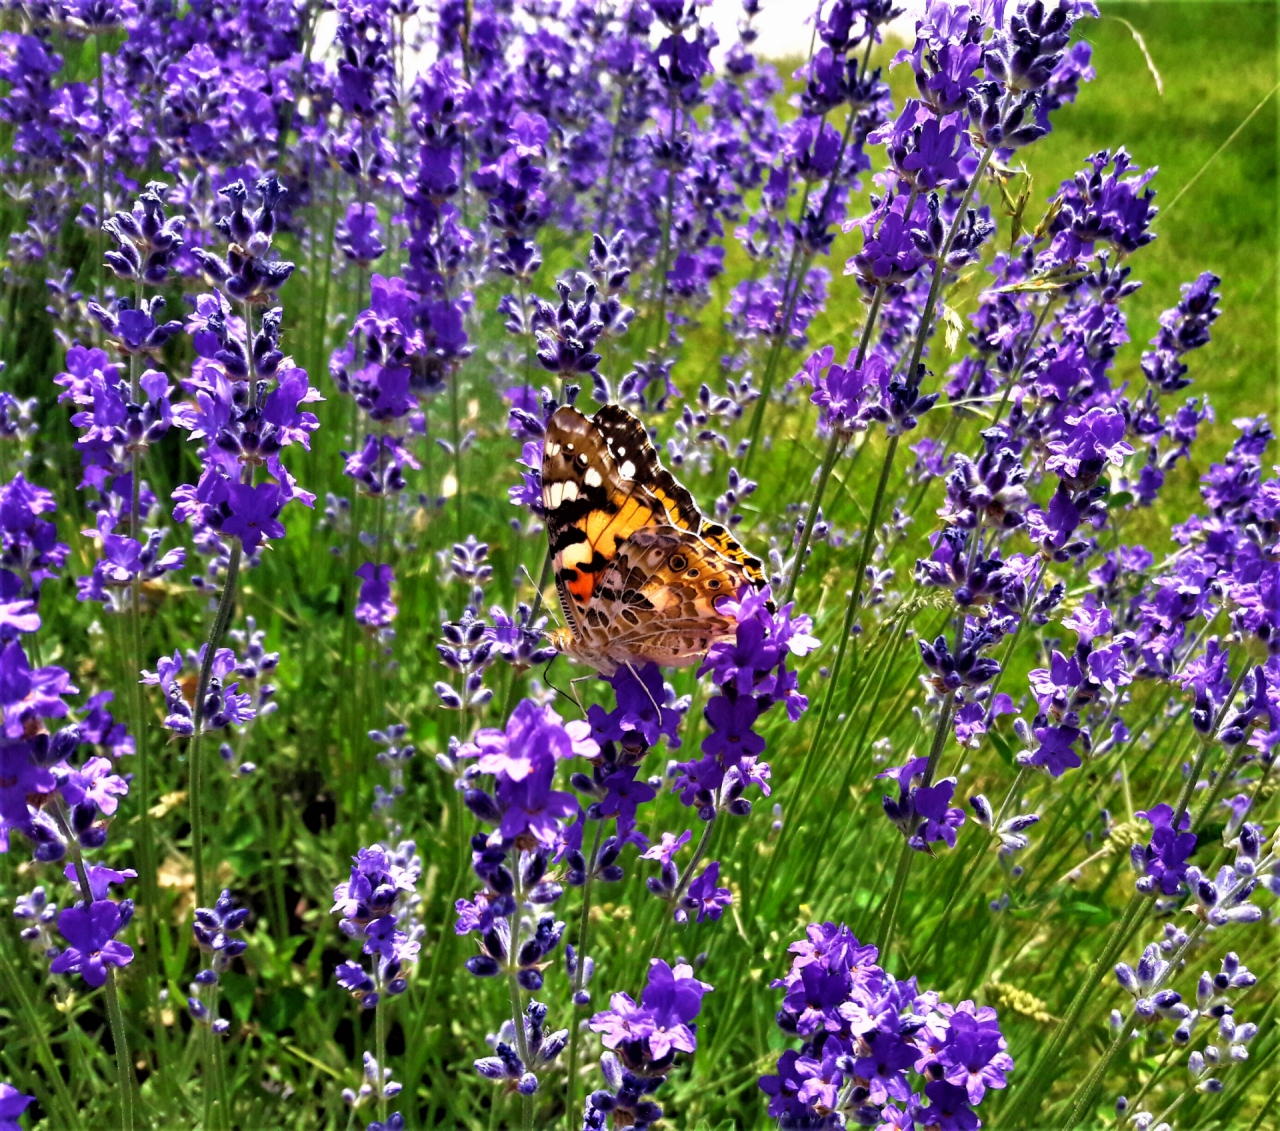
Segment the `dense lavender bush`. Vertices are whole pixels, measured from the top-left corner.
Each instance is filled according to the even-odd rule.
[[[0,904],[0,1127],[252,1127],[883,1128],[1264,1126],[1275,1104],[1275,748],[1280,738],[1280,493],[1266,416],[1240,417],[1225,452],[1196,372],[1222,311],[1216,263],[1186,283],[1145,349],[1130,346],[1135,299],[1160,216],[1142,142],[1078,153],[1077,172],[1046,192],[1026,164],[1092,80],[1092,0],[820,0],[805,57],[783,73],[762,58],[758,0],[743,0],[735,39],[723,43],[700,0],[251,0],[238,4],[68,0],[3,6],[0,64],[7,230],[0,403]],[[596,446],[572,458],[556,438],[569,420]],[[570,673],[564,649],[600,664]]]

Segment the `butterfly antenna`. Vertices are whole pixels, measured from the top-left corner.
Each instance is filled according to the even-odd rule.
[[[549,672],[559,654],[548,661],[543,673],[543,682],[550,687],[562,698],[574,703],[583,717],[587,718],[587,713],[580,700],[575,685],[577,680],[571,679],[569,684],[570,690],[567,692],[555,685],[549,678]]]
[[[539,597],[539,603],[549,614],[558,627],[564,627],[556,609],[552,605],[541,599],[541,589],[525,565],[521,562],[520,569],[531,586]],[[548,636],[545,632],[543,635]]]
[[[661,709],[647,687],[642,680],[639,673],[630,661],[626,661],[626,665],[653,705],[657,714],[659,721],[661,720]]]

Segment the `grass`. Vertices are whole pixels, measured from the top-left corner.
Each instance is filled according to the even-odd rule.
[[[385,781],[365,729],[405,720],[419,749],[397,814],[425,861],[423,962],[393,1012],[389,1043],[411,1128],[514,1126],[516,1105],[499,1103],[469,1067],[505,1012],[504,991],[460,971],[469,949],[453,936],[448,912],[470,883],[460,867],[471,824],[432,760],[459,722],[434,706],[440,616],[458,614],[467,598],[435,556],[469,531],[492,543],[496,569],[488,600],[510,605],[521,564],[536,573],[543,554],[539,537],[514,537],[504,487],[515,479],[490,369],[523,361],[482,350],[467,368],[456,428],[478,430],[459,488],[446,486],[454,466],[433,443],[424,444],[423,500],[410,497],[398,522],[398,671],[348,680],[339,669],[348,571],[319,522],[326,489],[344,494],[339,455],[348,410],[320,372],[343,323],[324,324],[321,277],[302,270],[284,293],[286,337],[328,396],[314,452],[296,467],[301,482],[321,496],[316,516],[288,512],[289,538],[247,577],[241,603],[280,651],[279,712],[256,726],[244,755],[262,768],[248,781],[214,776],[217,875],[255,908],[246,963],[224,982],[237,1032],[231,1082],[240,1127],[307,1129],[344,1126],[339,1088],[358,1085],[359,1052],[372,1045],[371,1022],[332,984],[331,969],[351,952],[327,912],[347,855],[383,831],[368,811],[373,783]],[[1223,315],[1193,364],[1194,392],[1210,395],[1219,417],[1198,455],[1173,478],[1159,507],[1125,529],[1125,540],[1163,541],[1170,523],[1196,507],[1195,480],[1231,440],[1230,419],[1277,409],[1277,100],[1274,96],[1206,170],[1219,147],[1277,85],[1277,9],[1269,3],[1104,4],[1102,20],[1084,24],[1100,77],[1058,115],[1053,136],[1029,150],[1033,219],[1054,187],[1096,149],[1125,145],[1140,165],[1159,165],[1159,201],[1170,201],[1205,170],[1156,226],[1161,238],[1132,258],[1144,288],[1130,305],[1132,342],[1116,366],[1120,376],[1139,381],[1138,356],[1182,284],[1208,268],[1223,276]],[[797,780],[815,715],[796,725],[774,720],[768,733],[776,793],[793,828],[780,860],[765,804],[746,822],[722,822],[712,847],[737,898],[725,919],[670,934],[665,952],[703,957],[701,975],[715,985],[699,1024],[699,1053],[664,1092],[672,1128],[768,1127],[755,1079],[785,1044],[772,1022],[786,947],[813,917],[843,918],[861,935],[870,932],[893,869],[897,837],[880,814],[876,770],[928,745],[911,711],[920,704],[913,634],[934,634],[947,612],[928,597],[868,634],[837,697],[838,720],[806,783]],[[1125,900],[1123,853],[1098,861],[1077,885],[1057,882],[1096,848],[1102,807],[1122,816],[1168,791],[1180,740],[1156,723],[1132,751],[1123,785],[1101,770],[1084,770],[1065,793],[1037,784],[1029,801],[1055,810],[1016,878],[978,855],[975,841],[917,866],[907,891],[894,968],[948,995],[998,1003],[1016,1057],[1036,1048]],[[48,381],[62,361],[42,317],[38,279],[16,296],[4,349],[14,390],[42,398],[44,428],[32,476],[58,490],[71,577],[86,570],[90,550],[66,458],[72,433]],[[171,1005],[171,1073],[183,1070],[190,887],[182,746],[168,745],[160,756],[167,948],[160,957]],[[32,962],[19,971],[90,1126],[105,1126],[112,1107],[110,1066],[96,1046],[105,1020],[101,996],[78,991],[55,1002]],[[628,856],[628,878],[593,911],[597,1003],[615,989],[638,990],[664,909],[643,893],[643,870]],[[786,510],[821,457],[809,413],[793,404],[769,414],[773,451],[760,462],[748,525],[754,546],[787,534]],[[69,666],[83,691],[122,684],[107,633],[64,583],[47,597],[42,659]],[[1273,1025],[1258,1038],[1243,1086],[1187,1105],[1186,1127],[1247,1128],[1274,1082],[1279,1033]],[[148,658],[200,640],[206,599],[176,584],[159,593],[146,644]],[[836,637],[851,550],[817,549],[801,596],[826,641]],[[36,1086],[39,1036],[0,993],[0,1078]],[[844,530],[861,528],[878,447],[838,466],[828,516]],[[836,241],[832,298],[812,340],[847,344],[862,310],[839,266],[856,245],[851,234]],[[1113,995],[1103,987],[1063,1065],[1052,1095],[1063,1096],[1097,1057]],[[138,1030],[144,1103],[172,1126],[194,1126],[193,1100],[157,1085],[155,1049]],[[966,767],[952,750],[943,768],[962,772],[960,792],[1003,796],[1013,773],[1001,750],[986,746]],[[717,371],[715,306],[706,309],[676,376],[687,395]],[[191,471],[191,455],[171,436],[148,470],[160,496]],[[930,524],[931,495],[891,557],[901,589]],[[1122,1055],[1104,1100],[1152,1068],[1154,1054],[1141,1045]],[[0,907],[32,883],[14,853],[0,858]],[[653,807],[647,832],[684,827],[689,815],[668,798]],[[128,812],[113,831],[113,858],[129,859],[137,812]],[[705,505],[722,487],[727,461],[688,484]],[[432,408],[432,438],[458,435],[447,397]],[[804,666],[803,684],[818,697],[829,647]],[[341,277],[326,310],[350,316],[351,274]],[[549,246],[545,279],[582,249]],[[972,867],[973,883],[935,936],[949,898]],[[1133,34],[1141,33],[1165,87],[1160,96]],[[548,974],[548,997],[563,1011],[563,970]],[[976,279],[951,303],[965,313],[982,281]],[[487,315],[483,341],[501,342],[496,317]],[[1009,910],[993,916],[986,903],[1008,892]],[[140,987],[126,980],[124,990],[136,1019]],[[1262,981],[1254,999],[1259,1014],[1275,984]],[[573,923],[578,899],[570,894],[559,913]],[[817,799],[799,821],[802,785]],[[543,1101],[548,1123],[556,1110],[555,1089]],[[999,1100],[982,1112],[1001,1128]],[[939,372],[951,361],[943,350],[930,363]],[[924,427],[935,434],[945,423],[939,412]],[[1014,671],[1033,666],[1027,645]]]

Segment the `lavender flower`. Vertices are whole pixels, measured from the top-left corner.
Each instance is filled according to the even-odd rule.
[[[116,940],[115,936],[127,922],[127,917],[116,902],[103,899],[69,908],[61,912],[58,919],[58,930],[69,945],[51,962],[50,969],[54,974],[79,973],[90,986],[97,988],[105,983],[108,966],[123,967],[132,962],[134,955],[132,948]],[[128,915],[133,913],[130,905]]]
[[[673,1063],[676,1051],[691,1054],[696,1050],[696,1026],[692,1024],[700,1011],[702,997],[713,988],[695,977],[691,966],[679,963],[674,969],[661,959],[653,959],[639,1005],[627,993],[615,993],[610,1000],[610,1009],[594,1014],[589,1023],[592,1030],[599,1033],[607,1051],[600,1060],[607,1087],[589,1095],[584,1114],[584,1129],[630,1126],[647,1128],[663,1116],[660,1106],[647,1098],[662,1084]]]
[[[760,1077],[759,1086],[769,1098],[769,1114],[786,1126],[833,1127],[856,1120],[861,1124],[908,1129],[915,1125],[972,1128],[979,1124],[972,1108],[981,1103],[989,1089],[1004,1089],[1013,1064],[994,1009],[965,1001],[954,1006],[940,1000],[936,993],[918,990],[915,979],[899,980],[876,964],[877,948],[862,945],[842,924],[811,924],[806,938],[791,945],[792,965],[787,975],[771,984],[786,991],[777,1021],[784,1033],[804,1041],[799,1051],[789,1050],[780,1055],[775,1073]]]
[[[9,1083],[0,1083],[0,1131],[21,1131],[18,1118],[34,1100],[35,1096],[25,1095]]]

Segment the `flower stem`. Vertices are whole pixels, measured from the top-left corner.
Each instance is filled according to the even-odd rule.
[[[1233,682],[1229,693],[1212,722],[1210,732],[1200,736],[1200,750],[1190,773],[1181,790],[1172,825],[1175,831],[1186,813],[1197,782],[1214,747],[1213,740],[1252,665],[1245,661]],[[1212,791],[1197,815],[1196,825],[1202,820],[1214,798]],[[1219,781],[1219,791],[1226,776],[1225,770]]]
[[[819,478],[807,510],[794,564],[777,604],[784,605],[792,598],[804,562],[819,509],[831,471],[847,437],[837,429],[833,429],[827,452],[819,472]],[[884,286],[879,286],[875,291],[857,348],[855,368],[862,367],[884,294]]]
[[[670,246],[677,175],[674,165],[667,170],[668,177],[665,208],[659,257],[655,265],[654,284],[658,293],[659,303],[655,325],[655,348],[661,350],[665,336],[663,331],[667,312],[667,274],[669,267]],[[679,121],[676,90],[673,86],[668,104],[671,121],[668,149],[669,155],[674,152],[676,134]]]
[[[586,949],[589,930],[592,901],[592,887],[605,823],[602,818],[597,824],[584,884],[577,939],[577,967],[572,985],[570,1009],[571,1017],[565,1106],[567,1131],[573,1131],[579,1036],[578,1007],[575,997],[583,989],[587,956]]]
[[[519,1056],[527,1071],[532,1071],[524,1020],[520,988],[514,968],[508,974],[511,1013]],[[533,1131],[533,1096],[521,1096],[522,1106],[522,1131]],[[513,956],[515,949],[515,939],[512,940]]]
[[[719,812],[718,808],[713,810],[711,818],[706,822],[703,832],[687,867],[672,897],[671,902],[673,906],[678,908],[679,903],[694,878],[694,872],[706,853],[718,818]]]
[[[128,687],[126,703],[138,760],[137,796],[139,827],[139,865],[142,893],[142,936],[144,943],[142,965],[147,986],[147,1009],[153,1013],[158,1046],[167,1046],[167,1030],[159,1021],[160,1006],[156,976],[159,950],[157,913],[159,900],[153,829],[151,821],[152,787],[146,703],[138,677],[142,666],[141,579],[137,573],[130,580],[130,594],[122,652],[128,653],[124,663]],[[130,538],[140,543],[141,525],[141,453],[136,445],[130,449],[131,501],[129,520]],[[140,396],[140,358],[135,354],[130,357],[130,398],[136,404]],[[141,306],[142,286],[138,285],[136,305]]]
[[[201,757],[204,714],[203,709],[216,652],[227,629],[234,606],[236,587],[242,552],[240,540],[234,538],[225,573],[223,586],[201,665],[193,708],[193,734],[191,743],[189,776],[191,835],[196,905],[205,906],[207,895],[204,854],[203,792],[204,787]]]
[[[380,993],[375,1008],[375,1056],[378,1072],[378,1090],[377,1097],[380,1122],[385,1123],[387,1119],[387,1100],[385,1088],[386,1048],[386,1018],[385,993]]]
[[[105,995],[116,1060],[120,1098],[121,1122],[122,1131],[134,1131],[134,1097],[132,1071],[123,1018],[119,1002],[114,970],[106,968]],[[90,896],[86,890],[86,900]]]
[[[880,925],[877,933],[880,949],[880,960],[883,965],[889,961],[900,904],[916,853],[909,840],[904,836],[893,884],[882,911]],[[951,692],[946,697],[939,716],[926,766],[922,778],[921,789],[931,786],[942,752],[945,747],[955,703],[955,693]]]
[[[817,481],[807,507],[804,521],[796,549],[794,562],[778,600],[779,607],[791,600],[807,553],[823,496],[835,463],[843,447],[846,436],[837,429],[833,429],[823,460],[820,466]]]
[[[1055,1072],[1066,1038],[1075,1030],[1081,1014],[1152,905],[1142,894],[1135,892],[1120,920],[1114,927],[1105,945],[1081,982],[1066,1012],[1033,1064],[1027,1077],[1015,1094],[1003,1124],[1011,1130],[1021,1127],[1037,1113],[1045,1095],[1043,1084]]]
[[[1127,1037],[1137,1013],[1136,1005],[1126,1016],[1115,1037],[1097,1066],[1089,1073],[1076,1089],[1070,1101],[1072,1105],[1067,1121],[1062,1125],[1062,1131],[1073,1131],[1093,1103],[1098,1089],[1112,1061]],[[1201,922],[1191,931],[1166,968],[1163,975],[1157,978],[1152,988],[1153,993],[1171,975],[1181,968],[1182,960],[1206,929],[1207,923]]]

